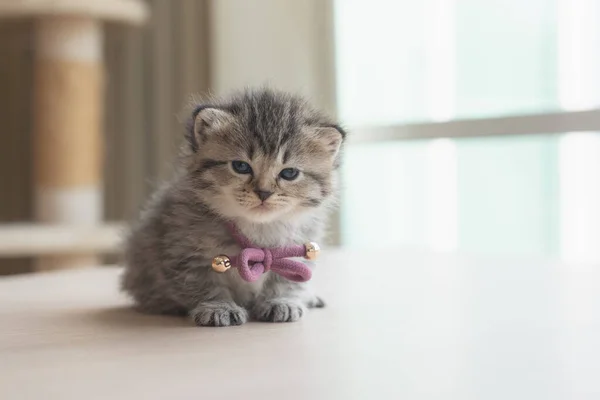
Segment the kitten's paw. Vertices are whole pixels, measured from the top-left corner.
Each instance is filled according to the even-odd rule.
[[[253,315],[257,320],[267,322],[294,322],[300,319],[303,315],[305,311],[305,307],[299,302],[293,300],[283,299],[276,299],[257,303],[252,310]]]
[[[322,298],[316,296],[309,300],[307,304],[308,308],[324,308],[326,305]]]
[[[208,302],[200,303],[195,309],[190,312],[190,315],[197,326],[213,326],[217,327],[235,325],[240,325],[246,322],[248,315],[246,310],[232,302],[217,301],[219,302]]]

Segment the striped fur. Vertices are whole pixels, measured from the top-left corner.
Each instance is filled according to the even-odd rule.
[[[276,275],[268,274],[261,280],[252,284],[241,281],[233,271],[218,275],[210,269],[211,258],[219,254],[232,254],[239,250],[225,228],[226,221],[233,221],[244,234],[258,246],[273,247],[321,239],[328,212],[335,204],[342,143],[346,134],[335,122],[311,107],[300,97],[267,89],[243,91],[225,99],[212,99],[194,108],[187,126],[186,141],[178,158],[174,177],[155,193],[132,230],[127,243],[126,264],[123,287],[133,298],[140,309],[150,313],[189,314],[197,325],[223,326],[243,323],[249,314],[258,320],[277,321],[296,321],[307,307],[323,306],[308,285],[284,281]],[[235,160],[247,162],[252,168],[253,174],[237,174],[230,164]],[[296,180],[288,181],[278,176],[283,168],[295,168],[301,171]],[[273,192],[263,204],[256,194],[257,190]]]

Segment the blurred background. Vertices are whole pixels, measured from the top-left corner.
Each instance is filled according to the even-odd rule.
[[[97,229],[99,239],[85,248],[108,255],[119,250],[113,237],[136,212],[156,184],[169,175],[169,164],[182,138],[181,112],[193,93],[225,94],[240,87],[266,84],[300,93],[339,118],[352,135],[346,149],[340,212],[331,221],[329,244],[357,248],[414,248],[423,250],[480,254],[502,257],[535,257],[587,263],[600,261],[600,63],[600,2],[593,0],[395,0],[252,0],[148,0],[149,20],[138,28],[110,22],[102,24],[104,83],[102,121],[103,151],[100,216],[87,230]],[[35,271],[37,259],[52,254],[52,231],[39,232],[34,175],[36,61],[36,20],[29,18],[0,18],[0,243],[0,274]],[[21,251],[9,248],[19,235]]]

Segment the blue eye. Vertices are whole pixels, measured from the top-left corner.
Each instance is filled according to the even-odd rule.
[[[298,169],[294,168],[285,168],[279,173],[280,177],[286,180],[290,181],[296,179],[298,176],[300,171]]]
[[[248,163],[241,161],[235,160],[237,161],[232,161],[231,165],[234,171],[239,174],[250,174],[252,173],[252,169],[250,165]]]

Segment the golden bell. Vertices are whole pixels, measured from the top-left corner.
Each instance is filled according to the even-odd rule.
[[[230,268],[231,268],[231,261],[229,257],[225,255],[220,255],[215,257],[214,257],[212,261],[212,266],[213,270],[217,272],[222,273],[226,271]]]
[[[305,246],[306,252],[305,259],[313,261],[317,259],[320,252],[320,247],[317,243],[313,242],[309,242],[304,245]]]

